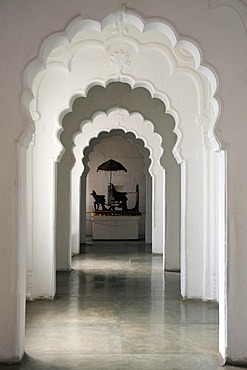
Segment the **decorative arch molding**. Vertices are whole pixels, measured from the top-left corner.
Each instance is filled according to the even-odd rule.
[[[82,97],[74,100],[73,110],[65,116],[63,122],[64,131],[61,136],[61,142],[66,151],[58,165],[57,175],[63,185],[58,180],[58,204],[57,208],[59,225],[57,233],[57,240],[58,244],[63,250],[67,249],[70,244],[74,253],[79,249],[78,240],[78,223],[73,223],[71,239],[66,238],[65,231],[68,227],[70,220],[66,221],[65,216],[67,213],[64,206],[68,197],[68,191],[70,180],[69,172],[74,164],[74,158],[71,148],[73,138],[80,126],[80,120],[84,118],[82,125],[86,122],[85,119],[90,121],[90,117],[94,117],[95,113],[98,109],[103,112],[109,111],[114,107],[119,106],[125,109],[129,112],[140,112],[144,116],[149,118],[155,128],[155,132],[159,134],[162,139],[163,154],[161,159],[162,167],[169,171],[167,178],[166,176],[167,185],[165,191],[167,195],[166,208],[167,220],[167,234],[172,242],[166,241],[166,245],[171,246],[167,251],[166,258],[167,268],[172,269],[179,269],[179,236],[177,232],[180,228],[180,192],[179,188],[180,180],[180,168],[176,165],[172,151],[176,141],[176,135],[172,133],[174,126],[174,121],[173,117],[165,113],[165,105],[158,99],[153,99],[148,91],[142,88],[137,88],[133,91],[128,84],[117,82],[119,83],[112,83],[105,87],[96,86],[91,89],[87,97]],[[65,269],[70,268],[70,256],[67,257],[68,262],[57,261],[58,269]],[[152,242],[150,227],[148,227],[149,233],[147,239],[148,244]],[[85,243],[86,239],[85,235],[81,237],[81,242]],[[169,256],[176,254],[177,258],[171,259]],[[64,190],[62,190],[66,181],[67,185]],[[146,200],[151,204],[151,199]],[[164,193],[164,187],[160,192]],[[150,180],[148,181],[151,189]]]
[[[132,88],[141,86],[148,90],[152,96],[161,99],[167,108],[167,112],[174,117],[176,124],[174,131],[178,138],[174,151],[174,155],[179,163],[184,159],[180,149],[181,140],[184,135],[185,125],[183,121],[183,111],[189,103],[186,95],[189,88],[194,101],[195,111],[190,119],[201,126],[202,136],[207,137],[214,150],[219,150],[219,145],[214,133],[214,129],[219,111],[219,105],[214,96],[217,86],[217,80],[212,70],[202,65],[201,58],[201,52],[195,44],[178,36],[171,26],[159,20],[148,20],[144,21],[142,17],[122,11],[107,17],[100,22],[84,19],[77,17],[68,24],[64,31],[50,35],[41,45],[38,57],[27,66],[23,75],[24,90],[21,97],[21,105],[25,121],[22,139],[28,141],[34,131],[33,122],[39,124],[45,119],[48,125],[55,126],[57,140],[52,157],[59,159],[63,149],[59,141],[60,134],[63,129],[60,122],[65,114],[72,110],[73,100],[80,96],[86,96],[91,87],[97,85],[105,86],[113,81],[127,82]],[[48,87],[57,110],[51,113],[53,122],[49,123],[48,116],[44,117],[42,100],[47,98],[41,94]],[[144,71],[137,69],[141,59]],[[184,107],[181,111],[181,100],[184,100]],[[83,70],[87,70],[87,76],[83,75]],[[204,104],[205,99],[211,108]],[[97,61],[100,60],[100,69]]]
[[[31,231],[30,244],[32,251],[32,268],[35,272],[32,277],[31,298],[53,297],[55,293],[55,256],[56,194],[56,166],[64,151],[60,141],[60,135],[63,130],[62,123],[64,115],[71,111],[74,100],[78,97],[86,97],[91,87],[98,85],[105,87],[112,82],[128,83],[133,88],[142,87],[149,91],[150,95],[161,100],[166,105],[166,112],[173,116],[175,121],[174,131],[178,139],[173,152],[182,170],[181,251],[182,249],[181,292],[184,297],[210,299],[217,299],[217,256],[219,244],[224,248],[225,239],[224,220],[225,215],[224,200],[220,193],[224,194],[224,158],[219,159],[220,145],[214,132],[219,113],[219,105],[215,97],[218,81],[212,69],[202,64],[202,52],[192,41],[182,38],[169,24],[159,20],[144,20],[140,16],[121,11],[107,17],[99,22],[78,17],[68,24],[64,31],[50,35],[41,45],[38,57],[27,66],[23,74],[23,89],[20,104],[24,119],[22,132],[18,142],[23,146],[27,146],[34,135],[34,145],[29,147],[30,155],[27,162],[29,178],[27,189],[31,200],[28,208],[31,214],[32,225],[28,226]],[[158,207],[162,206],[160,221],[164,221],[165,203],[163,198]],[[164,188],[160,189],[155,188],[153,192],[164,193]],[[221,199],[221,209],[217,211],[218,199]],[[164,173],[161,182],[164,187]],[[46,101],[52,101],[52,105],[48,105]],[[220,229],[219,235],[214,231]],[[32,201],[36,202],[33,208]],[[22,225],[24,231],[26,225]]]
[[[151,199],[152,189],[152,181],[149,169],[151,163],[149,150],[145,147],[144,143],[141,139],[137,139],[133,133],[127,131],[127,133],[120,129],[114,129],[109,132],[104,131],[100,133],[98,137],[91,138],[89,145],[84,150],[82,159],[84,170],[80,180],[81,182],[80,192],[81,196],[80,207],[81,208],[80,217],[76,217],[76,209],[72,205],[71,212],[72,217],[71,220],[71,251],[76,254],[79,253],[79,239],[78,230],[80,230],[80,243],[85,244],[86,242],[86,225],[87,221],[86,206],[86,182],[90,169],[88,164],[90,160],[89,157],[94,150],[96,146],[100,144],[102,140],[114,138],[115,136],[119,136],[123,139],[128,140],[137,147],[140,154],[143,158],[144,165],[143,172],[146,179],[146,196],[145,219],[145,242],[149,244],[152,243],[152,203]],[[78,218],[80,219],[80,225],[78,225]]]
[[[42,247],[41,242],[48,248],[47,259],[54,258],[54,226],[56,222],[56,163],[61,157],[64,150],[59,140],[62,129],[62,120],[65,114],[71,111],[74,100],[79,96],[86,97],[91,87],[96,85],[105,86],[111,82],[126,82],[133,88],[142,87],[148,90],[151,96],[162,100],[166,107],[166,112],[175,118],[175,132],[178,137],[174,152],[177,161],[182,164],[182,225],[181,229],[182,259],[184,267],[182,271],[182,296],[194,298],[206,298],[215,297],[216,272],[211,261],[215,259],[214,253],[217,245],[217,236],[211,221],[216,218],[215,206],[218,195],[215,177],[209,178],[209,173],[214,174],[217,167],[216,151],[220,149],[219,144],[214,134],[214,129],[219,110],[218,103],[214,96],[217,85],[217,81],[212,70],[201,64],[200,50],[190,41],[179,39],[171,27],[163,22],[157,21],[144,22],[140,17],[122,11],[105,18],[101,23],[77,18],[69,24],[64,32],[50,36],[42,45],[38,58],[27,67],[24,74],[26,88],[22,95],[22,105],[29,128],[25,133],[31,133],[34,128],[31,122],[35,123],[35,143],[33,157],[37,164],[46,157],[42,167],[48,180],[41,186],[41,171],[34,166],[35,178],[33,193],[38,205],[35,209],[36,214],[34,229],[36,233],[33,242],[38,252]],[[54,285],[50,284],[46,294],[50,296],[54,296]],[[164,220],[165,207],[163,200],[158,206],[162,205],[160,220]],[[50,263],[48,275],[53,279],[54,266]],[[47,198],[45,203],[40,200],[40,193]],[[45,220],[41,219],[46,211],[48,214]],[[42,271],[42,265],[39,260],[38,269]],[[192,260],[198,260],[198,265],[194,265]],[[43,222],[44,228],[41,233],[40,226]],[[203,235],[210,235],[210,238],[202,238]],[[164,193],[164,187],[157,192]],[[48,105],[46,101],[51,101],[53,105]],[[47,150],[44,156],[44,146]]]
[[[165,181],[164,170],[159,162],[163,152],[162,144],[162,139],[160,135],[154,132],[154,127],[152,122],[145,120],[140,113],[130,113],[124,109],[116,108],[106,112],[96,112],[91,120],[86,120],[81,123],[81,130],[75,134],[73,151],[76,161],[71,173],[71,230],[73,230],[73,237],[71,250],[75,250],[79,244],[80,202],[80,179],[83,172],[84,168],[81,158],[84,151],[89,145],[91,140],[98,137],[103,132],[110,132],[113,130],[120,130],[126,133],[132,133],[136,139],[141,140],[149,152],[149,157],[151,161],[149,168],[149,172],[153,179],[152,220],[152,230],[153,228],[152,238],[153,252],[164,253],[165,239],[165,214],[163,210],[165,201],[164,197]]]
[[[74,145],[73,152],[76,160],[72,171],[78,171],[79,176],[81,175],[84,169],[81,159],[83,151],[90,143],[91,139],[98,137],[101,132],[109,132],[118,129],[126,133],[129,132],[133,133],[136,138],[141,139],[144,143],[146,148],[149,150],[151,163],[149,170],[150,174],[153,175],[154,167],[157,162],[161,167],[160,160],[163,153],[162,145],[162,139],[160,135],[154,132],[154,126],[152,122],[148,120],[144,120],[144,118],[141,114],[136,112],[130,114],[126,109],[116,108],[106,112],[96,112],[92,118],[92,120],[86,120],[81,123],[81,130],[74,135]]]
[[[141,139],[137,139],[135,135],[134,134],[130,132],[126,132],[121,129],[114,129],[110,131],[102,131],[97,137],[90,139],[89,145],[84,149],[83,154],[82,161],[85,175],[87,175],[90,169],[88,168],[89,157],[95,146],[99,144],[101,140],[111,138],[115,136],[121,136],[121,137],[129,140],[138,147],[138,149],[140,153],[143,157],[145,164],[145,166],[144,171],[145,175],[150,175],[149,169],[151,164],[150,155],[150,154],[149,150],[145,147],[144,143]]]

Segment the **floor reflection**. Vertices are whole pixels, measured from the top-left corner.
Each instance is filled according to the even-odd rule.
[[[194,301],[183,301],[180,295],[180,275],[176,273],[162,273],[162,256],[152,256],[150,245],[146,245],[142,242],[111,242],[90,243],[81,247],[81,255],[73,256],[73,271],[57,273],[57,294],[54,301],[35,301],[27,303],[26,338],[26,356],[19,365],[3,366],[7,369],[109,369],[150,369],[191,369],[221,369],[217,362],[218,348],[218,307],[216,303]]]

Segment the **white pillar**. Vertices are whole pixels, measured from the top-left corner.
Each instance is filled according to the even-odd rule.
[[[0,219],[0,248],[1,252],[0,265],[0,295],[1,299],[0,310],[0,339],[0,362],[16,362],[20,360],[24,353],[25,312],[26,271],[26,267],[25,238],[26,240],[25,219],[26,206],[25,201],[25,172],[26,174],[25,161],[26,149],[22,146],[16,147],[16,143],[13,139],[7,140],[8,135],[6,135],[6,140],[2,141],[0,150],[1,156],[1,164],[4,169],[4,176],[1,176],[0,187],[0,204],[1,208]]]
[[[61,161],[58,165],[57,184],[57,216],[56,239],[56,269],[59,271],[71,271],[71,250],[70,246],[71,238],[70,230],[71,220],[70,218],[71,214],[71,190],[70,167],[70,157],[69,159],[66,152]]]
[[[71,191],[70,206],[70,243],[69,252],[71,253],[78,254],[80,250],[80,228],[81,206],[81,178],[80,176],[76,176],[75,180],[74,177],[74,173],[72,170],[70,173],[70,187]]]
[[[180,262],[181,275],[180,280],[181,278],[181,295],[184,297],[188,296],[187,295],[187,273],[186,252],[186,221],[185,223],[186,215],[186,166],[186,162],[182,162],[181,165],[181,208],[180,231],[181,253],[181,264]]]
[[[176,271],[180,270],[180,220],[181,214],[180,205],[181,201],[180,196],[181,193],[180,188],[181,184],[180,173],[180,166],[173,162],[173,165],[166,168],[166,243],[166,254],[165,258],[166,260],[165,269],[169,271]]]
[[[145,228],[145,242],[148,243],[152,243],[152,198],[153,200],[152,193],[152,178],[150,174],[148,173],[146,173],[146,209]]]
[[[223,205],[220,203],[221,193],[219,193],[219,187],[218,183],[219,179],[219,170],[218,157],[220,152],[214,152],[209,146],[204,149],[204,221],[203,254],[203,299],[209,299],[218,300],[218,286],[219,272],[218,266],[219,256],[218,258],[219,250],[219,246],[218,231],[221,223],[219,216],[220,209]]]
[[[152,178],[152,200],[153,198],[152,207],[153,210],[152,215],[152,252],[158,254],[162,254],[165,258],[165,171],[161,167],[159,163],[155,163],[152,170],[153,175]]]
[[[86,242],[86,176],[87,176],[85,172],[86,171],[84,171],[80,179],[80,185],[81,183],[80,192],[80,236],[80,243],[85,244]]]
[[[181,167],[182,171],[181,177],[182,181],[181,187],[182,191],[181,197],[182,215],[181,227],[182,231],[181,239],[182,243],[182,253],[181,258],[182,266],[181,277],[182,281],[181,286],[182,290],[181,292],[184,297],[191,298],[203,298],[203,274],[204,262],[203,257],[204,245],[203,247],[204,229],[203,219],[204,211],[203,172],[203,156],[201,155],[194,159],[187,160]]]
[[[53,298],[55,294],[55,246],[56,224],[55,200],[56,196],[55,188],[56,184],[56,164],[53,159],[46,157],[43,149],[42,142],[38,146],[34,146],[33,161],[33,206],[32,210],[33,220],[33,235],[32,239],[33,243],[33,256],[32,260],[33,264],[32,295],[32,298]],[[42,160],[40,160],[40,155],[42,155]]]
[[[33,142],[31,142],[27,150],[26,157],[26,193],[25,197],[26,201],[26,281],[27,279],[26,295],[27,299],[32,299],[33,295]],[[25,164],[23,164],[23,165],[25,169]]]
[[[227,260],[226,237],[226,192],[225,153],[226,152],[222,151],[218,153],[217,174],[218,174],[217,178],[218,208],[217,219],[218,217],[217,233],[218,243],[219,257],[218,255],[219,263],[219,351],[222,358],[224,364],[227,353],[227,286]]]
[[[247,210],[245,197],[247,186],[247,175],[244,166],[246,155],[246,149],[245,140],[243,139],[242,145],[238,144],[233,144],[228,148],[227,157],[227,206],[227,231],[228,239],[227,248],[228,252],[227,259],[227,297],[224,297],[227,302],[227,311],[225,314],[227,321],[226,329],[227,337],[226,358],[228,363],[247,365],[247,335],[246,324],[247,302],[247,269],[246,265],[247,257],[247,250],[246,246],[247,234],[246,222],[247,218]]]

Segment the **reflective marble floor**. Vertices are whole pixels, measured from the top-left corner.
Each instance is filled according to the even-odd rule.
[[[179,292],[179,273],[163,273],[161,256],[151,256],[150,247],[141,242],[112,242],[90,242],[81,248],[81,255],[73,257],[73,271],[69,273],[57,273],[57,294],[54,301],[35,301],[27,303],[26,344],[26,355],[19,365],[0,366],[7,369],[43,369],[57,370],[70,369],[119,370],[132,369],[139,370],[181,369],[192,370],[221,369],[217,361],[218,335],[218,311],[217,304],[197,301],[182,301]],[[238,369],[226,366],[225,369]]]

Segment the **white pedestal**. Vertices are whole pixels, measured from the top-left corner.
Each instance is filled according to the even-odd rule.
[[[134,215],[126,216],[115,216],[91,215],[92,225],[92,238],[95,240],[110,240],[135,239],[139,239],[139,226],[140,216],[132,216]]]

